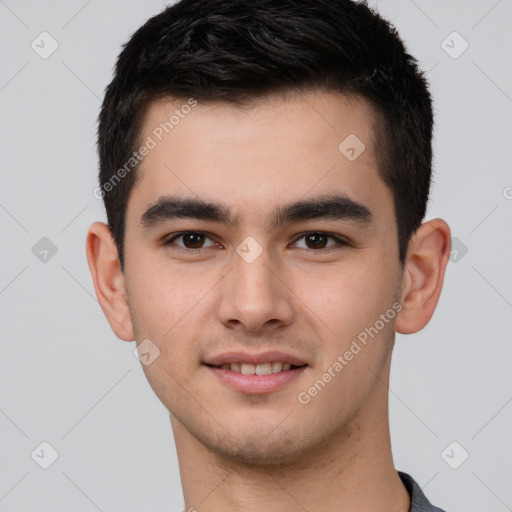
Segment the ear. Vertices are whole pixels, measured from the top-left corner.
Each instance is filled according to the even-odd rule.
[[[449,260],[451,249],[451,233],[448,225],[443,219],[434,219],[422,224],[412,237],[408,247],[407,256],[404,268],[404,272],[400,302],[402,307],[395,324],[395,330],[402,334],[409,334],[417,332],[424,328],[431,319],[439,299],[443,284],[446,267]]]
[[[103,311],[112,329],[117,337],[125,341],[131,341],[135,339],[133,327],[126,298],[124,276],[120,264],[117,249],[109,228],[105,223],[97,222],[90,226],[87,234],[86,245],[87,260],[94,284],[96,295]]]

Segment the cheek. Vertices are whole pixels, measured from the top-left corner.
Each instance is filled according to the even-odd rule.
[[[144,330],[140,335],[166,343],[171,339],[193,336],[197,318],[201,313],[207,301],[208,292],[218,283],[217,273],[210,270],[201,270],[195,267],[184,265],[165,265],[160,264],[145,264],[137,267],[137,273],[130,274],[129,287],[129,300],[138,325]]]
[[[324,322],[326,327],[344,339],[355,334],[370,322],[373,324],[391,305],[392,293],[390,272],[385,273],[375,265],[364,264],[363,262],[355,262],[349,265],[331,265],[322,269],[311,270],[299,269],[294,282],[300,284],[296,291],[309,317],[313,311],[316,317]]]

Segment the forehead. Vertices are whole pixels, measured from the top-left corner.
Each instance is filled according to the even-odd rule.
[[[228,205],[237,219],[262,223],[270,211],[297,200],[341,193],[382,214],[390,213],[391,193],[378,176],[374,140],[373,111],[366,101],[337,93],[316,91],[308,93],[291,93],[259,99],[250,105],[237,106],[225,103],[197,102],[188,99],[153,103],[148,108],[142,125],[140,141],[152,146],[140,165],[139,175],[129,200],[128,209],[140,218],[149,207],[165,195],[200,199]]]

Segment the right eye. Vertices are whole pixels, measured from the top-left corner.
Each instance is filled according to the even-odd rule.
[[[182,232],[173,234],[166,238],[162,241],[162,245],[166,247],[176,245],[181,249],[196,252],[205,248],[206,247],[202,247],[205,239],[212,239],[206,234],[201,232],[195,231],[186,231]],[[182,239],[182,244],[176,244],[175,241]],[[219,246],[214,242],[207,247]]]

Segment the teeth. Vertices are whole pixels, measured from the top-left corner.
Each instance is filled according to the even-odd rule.
[[[266,375],[274,373],[278,373],[282,371],[290,370],[291,366],[291,363],[271,362],[259,364],[256,365],[248,363],[238,363],[224,364],[220,365],[220,369],[230,370],[237,373],[241,373],[247,375]]]
[[[246,375],[255,374],[256,372],[256,366],[252,364],[242,363],[241,366],[241,373]]]
[[[266,363],[262,364],[258,364],[256,367],[256,374],[259,375],[264,375],[271,374],[272,372],[272,367],[271,363]]]
[[[284,365],[280,362],[276,362],[272,363],[272,373],[277,373],[281,371],[283,366]]]

